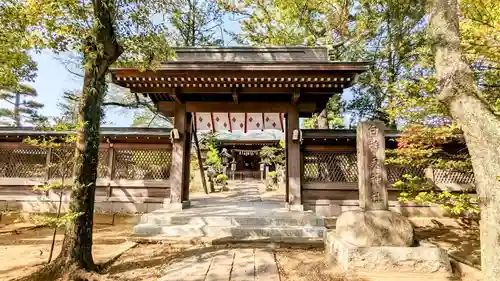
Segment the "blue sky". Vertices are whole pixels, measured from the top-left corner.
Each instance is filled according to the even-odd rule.
[[[45,105],[41,112],[43,115],[50,116],[57,116],[61,113],[57,107],[57,102],[62,100],[62,95],[65,91],[78,90],[82,88],[83,81],[82,78],[70,73],[60,59],[63,55],[56,55],[48,51],[43,51],[42,53],[33,55],[34,60],[38,63],[38,74],[35,80],[31,85],[34,86],[38,94],[37,100]],[[130,126],[133,120],[133,113],[131,110],[129,114],[124,114],[124,110],[108,110],[106,113],[106,121],[110,122],[107,126],[114,126],[125,127]]]

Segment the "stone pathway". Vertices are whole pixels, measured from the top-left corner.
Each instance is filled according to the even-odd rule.
[[[190,198],[192,206],[202,206],[211,205],[223,202],[226,203],[241,203],[252,202],[275,203],[285,203],[285,190],[270,191],[266,191],[263,183],[257,180],[247,180],[243,181],[237,180],[228,181],[228,191],[218,192],[207,195],[203,193],[199,193],[191,194]]]
[[[214,252],[206,253],[196,256],[187,258],[173,262],[168,268],[167,274],[158,280],[160,281],[229,281],[227,280],[236,281],[279,281],[280,279],[274,253],[268,249],[244,249],[222,249]]]

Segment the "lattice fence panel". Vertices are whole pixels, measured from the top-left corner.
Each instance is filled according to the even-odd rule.
[[[105,178],[108,176],[108,172],[109,158],[108,160],[109,155],[108,150],[100,149],[98,155],[98,160],[97,177],[100,178]]]
[[[387,175],[389,183],[394,183],[398,181],[403,179],[403,175],[408,174],[412,176],[425,177],[425,169],[421,168],[414,168],[416,167],[407,168],[392,166],[387,166]]]
[[[170,174],[171,160],[171,150],[162,150],[116,149],[115,154],[114,179],[144,180],[163,179],[168,179]]]
[[[434,169],[433,172],[434,182],[437,183],[449,183],[466,184],[470,184],[475,182],[474,176],[473,173],[460,172],[456,171],[450,171]]]
[[[357,182],[358,175],[357,166],[357,158],[356,153],[322,152],[304,152],[303,157],[303,177],[305,182]]]
[[[64,147],[66,148],[53,149],[51,152],[51,156],[50,174],[51,178],[61,178],[63,177],[68,178],[72,177],[73,170],[74,166],[74,162],[73,159],[75,155],[75,147]]]
[[[51,153],[51,178],[61,178],[63,173],[66,178],[72,177],[74,165],[74,161],[72,161],[75,151],[75,147],[68,147],[63,149],[53,149]],[[103,178],[107,177],[108,169],[108,150],[99,150],[98,157],[97,178]],[[60,163],[67,163],[63,167],[59,167]]]
[[[37,148],[21,148],[19,149],[4,149],[0,150],[0,177],[30,178],[44,178],[46,174],[46,157],[47,153],[45,150]]]

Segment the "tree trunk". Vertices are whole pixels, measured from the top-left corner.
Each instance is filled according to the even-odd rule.
[[[482,269],[485,281],[500,280],[500,224],[500,183],[497,178],[500,174],[500,120],[491,112],[489,107],[478,97],[480,93],[477,87],[470,67],[462,60],[460,46],[458,10],[457,0],[432,0],[430,7],[431,20],[430,25],[430,31],[433,38],[433,44],[435,56],[435,66],[442,92],[437,98],[448,106],[450,113],[456,122],[463,130],[469,152],[471,156],[481,212],[480,228]]]
[[[54,250],[55,242],[57,231],[58,226],[55,226],[53,232],[51,246],[47,263],[50,263],[52,260],[52,258]],[[64,194],[64,190],[61,190],[59,194],[59,198],[57,214],[56,219],[58,219],[60,218],[62,203],[62,199]],[[64,187],[64,175],[63,177],[62,183]]]
[[[14,112],[14,121],[15,127],[21,127],[21,123],[20,108],[20,99],[21,95],[20,93],[16,91],[15,95]]]
[[[198,165],[199,165],[200,173],[201,180],[204,191],[207,194],[209,194],[206,181],[203,165],[203,161],[201,157],[201,152],[199,147],[199,143],[197,133],[195,129],[195,128],[194,124],[192,127],[195,145],[196,149]],[[192,122],[195,122],[194,118]]]
[[[86,44],[86,49],[91,51],[84,52],[84,61],[88,66],[85,71],[83,88],[79,110],[79,121],[82,125],[79,129],[77,137],[77,145],[75,155],[75,178],[72,190],[69,209],[71,213],[79,214],[76,219],[67,225],[60,256],[56,258],[66,266],[75,266],[80,269],[92,271],[96,269],[92,256],[92,234],[96,179],[99,144],[99,134],[102,112],[101,108],[106,90],[105,76],[110,65],[115,62],[123,51],[116,41],[114,27],[114,11],[116,7],[114,0],[94,0],[93,5],[93,10],[95,21],[94,36],[90,36]]]

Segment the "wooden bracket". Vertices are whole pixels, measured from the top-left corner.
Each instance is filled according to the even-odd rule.
[[[293,93],[291,103],[294,105],[296,105],[300,97],[300,89],[296,88],[295,88]]]
[[[177,103],[182,104],[182,102],[179,97],[178,92],[179,94],[179,90],[176,88],[172,88],[171,91],[170,95],[174,100]]]
[[[232,90],[232,94],[233,102],[236,104],[240,103],[239,102],[239,90],[237,88],[233,87]]]

